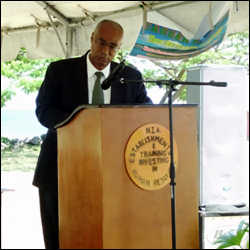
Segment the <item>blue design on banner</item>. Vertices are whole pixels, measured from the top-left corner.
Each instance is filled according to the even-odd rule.
[[[147,22],[145,31],[143,36],[142,34],[143,26],[141,29],[140,33],[132,50],[129,55],[147,59],[168,60],[177,60],[184,59],[196,56],[210,49],[215,46],[220,44],[223,40],[225,36],[227,28],[229,16],[229,11],[227,11],[225,15],[217,22],[213,29],[209,31],[200,39],[194,39],[188,40],[181,32],[151,23]]]

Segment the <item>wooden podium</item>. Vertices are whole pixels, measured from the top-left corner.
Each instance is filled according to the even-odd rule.
[[[146,105],[142,106],[117,106],[104,105],[101,107],[81,109],[66,125],[58,128],[58,161],[59,183],[59,224],[60,248],[69,249],[172,249],[171,202],[171,192],[169,184],[159,190],[149,191],[138,187],[131,179],[127,172],[125,164],[125,150],[128,140],[135,130],[145,124],[157,123],[169,130],[169,109],[165,106]],[[198,201],[198,170],[197,135],[196,112],[197,106],[185,105],[173,106],[173,131],[178,150],[178,167],[176,171],[176,243],[177,249],[199,249]]]

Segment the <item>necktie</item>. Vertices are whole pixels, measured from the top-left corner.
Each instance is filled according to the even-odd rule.
[[[97,79],[96,79],[93,91],[92,104],[104,104],[103,89],[102,91],[101,84],[101,78],[103,75],[103,73],[101,72],[96,72],[95,74],[97,77]]]

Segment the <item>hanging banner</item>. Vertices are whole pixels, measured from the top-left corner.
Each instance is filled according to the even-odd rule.
[[[169,60],[178,60],[193,57],[198,55],[210,49],[216,45],[220,44],[223,40],[226,32],[229,14],[228,11],[223,18],[215,25],[213,29],[203,36],[202,39],[194,39],[188,40],[181,32],[161,26],[148,22],[147,23],[144,35],[142,35],[142,28],[130,55],[146,59]]]
[[[196,56],[204,52],[221,43],[226,37],[226,33],[228,24],[230,9],[230,5],[227,3],[219,3],[213,7],[213,10],[206,15],[201,23],[197,32],[192,38],[188,39],[181,30],[179,32],[177,29],[161,26],[152,22],[147,22],[145,30],[143,35],[143,26],[141,29],[140,33],[130,54],[132,56],[154,60],[177,60],[184,59]],[[216,21],[216,25],[212,23],[212,20]],[[219,14],[220,19],[216,15],[214,14]]]

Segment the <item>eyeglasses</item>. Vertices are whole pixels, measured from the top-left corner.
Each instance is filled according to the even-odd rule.
[[[111,43],[112,44],[107,43],[104,39],[100,38],[98,39],[96,39],[96,43],[98,47],[100,47],[102,49],[107,46],[108,46],[109,51],[113,53],[117,52],[119,48],[120,47],[116,45]]]

